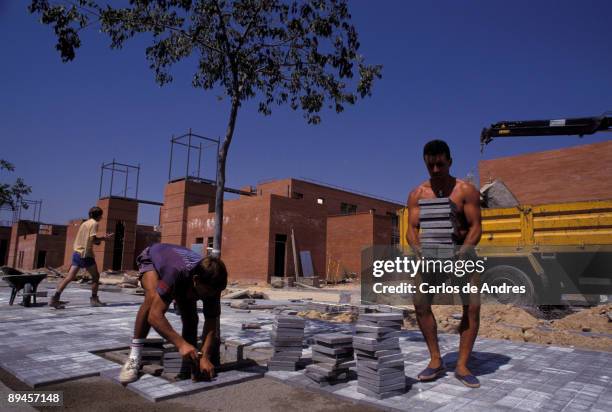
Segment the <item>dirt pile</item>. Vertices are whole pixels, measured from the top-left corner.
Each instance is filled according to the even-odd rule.
[[[612,305],[608,304],[587,309],[568,315],[561,319],[553,320],[539,319],[523,309],[507,305],[485,305],[481,307],[481,320],[479,332],[479,336],[483,337],[523,342],[529,342],[607,351],[612,352]],[[458,333],[462,315],[462,306],[432,306],[438,326],[438,331],[446,333]],[[409,329],[418,329],[414,310],[410,309],[404,321],[404,328]]]
[[[322,320],[341,323],[351,323],[356,321],[359,315],[352,313],[348,312],[334,313],[324,313],[319,311],[313,310],[298,312],[297,315],[308,319],[318,320]]]

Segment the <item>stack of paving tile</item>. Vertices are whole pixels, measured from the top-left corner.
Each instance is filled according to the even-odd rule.
[[[305,375],[322,385],[334,383],[348,379],[349,369],[353,364],[353,357],[352,336],[340,333],[330,333],[326,334],[320,334],[313,337],[315,343],[312,347],[312,356],[313,364],[307,366]]]
[[[164,339],[159,339],[154,338],[150,339],[146,339],[143,344],[143,347],[141,351],[141,358],[143,365],[152,364],[160,364],[162,360],[163,354],[163,349]]]
[[[295,316],[288,316],[278,315],[274,322],[271,337],[271,341],[274,347],[274,354],[268,364],[268,369],[272,371],[295,371],[300,360],[302,352],[302,346],[304,335],[305,319]]]
[[[398,336],[403,320],[402,314],[396,313],[365,313],[360,315],[355,330],[355,334],[353,338],[353,346],[357,361],[358,392],[380,399],[404,394],[406,387],[403,356],[400,349]]]
[[[183,360],[179,352],[167,352],[164,354],[163,361],[164,373],[175,374],[180,374]]]
[[[456,245],[457,231],[456,205],[448,198],[437,198],[433,199],[423,199],[419,200],[420,233],[419,237],[423,256],[430,258],[450,258],[454,256],[454,250]]]

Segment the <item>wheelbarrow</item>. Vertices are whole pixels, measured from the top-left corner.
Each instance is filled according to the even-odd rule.
[[[41,281],[46,278],[47,274],[43,272],[29,273],[25,273],[12,268],[2,267],[0,269],[0,273],[7,274],[1,278],[10,285],[12,289],[9,305],[13,305],[13,304],[18,292],[23,289],[22,296],[22,303],[24,307],[30,307],[32,303],[36,304],[36,297],[46,297],[48,292],[37,292],[37,288]]]

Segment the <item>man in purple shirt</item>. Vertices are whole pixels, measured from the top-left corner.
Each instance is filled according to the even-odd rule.
[[[203,331],[203,343],[201,349],[202,356],[199,360],[199,368],[205,377],[213,378],[215,371],[210,358],[217,339],[216,333],[220,314],[220,294],[227,284],[227,271],[225,265],[219,258],[210,256],[204,258],[191,250],[177,245],[158,243],[146,248],[137,258],[141,284],[145,291],[145,299],[137,314],[130,354],[120,373],[120,381],[125,384],[137,380],[141,362],[141,353],[144,340],[148,334],[151,326],[162,336],[175,345],[184,359],[194,363],[198,362],[198,351],[196,350],[198,317],[197,310],[197,300],[203,300],[203,311],[205,319]],[[182,335],[177,334],[164,315],[173,300],[177,302],[183,324]]]

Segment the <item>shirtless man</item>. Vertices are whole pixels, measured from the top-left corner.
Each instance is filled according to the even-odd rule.
[[[452,161],[448,145],[442,140],[432,140],[424,146],[423,157],[431,179],[424,182],[411,192],[408,199],[409,223],[406,236],[409,244],[418,256],[420,256],[419,227],[419,200],[440,197],[448,197],[455,203],[458,223],[458,242],[461,246],[457,254],[458,259],[464,258],[472,248],[478,244],[481,234],[480,196],[478,190],[471,184],[451,176],[449,172]],[[468,369],[467,364],[479,329],[480,311],[480,303],[477,295],[469,295],[468,301],[463,302],[463,314],[459,329],[460,337],[459,354],[454,375],[468,387],[480,387],[479,381]],[[434,380],[446,370],[441,357],[438,341],[436,321],[431,309],[431,299],[415,301],[416,318],[427,345],[431,359],[426,369],[417,376],[420,381]]]

